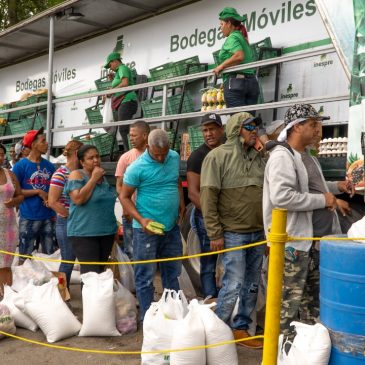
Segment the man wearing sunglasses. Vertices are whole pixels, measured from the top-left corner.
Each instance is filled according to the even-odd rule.
[[[245,112],[234,114],[228,121],[226,127],[227,142],[208,153],[203,162],[201,173],[200,197],[202,212],[212,251],[236,247],[259,241],[264,239],[262,211],[262,199],[265,164],[261,153],[255,147],[258,140],[258,127],[261,123],[261,119]],[[257,297],[260,274],[265,247],[261,245],[249,249],[227,252],[223,254],[224,275],[222,281],[223,287],[219,292],[216,313],[224,322],[229,323],[237,298],[239,298],[239,306],[237,315],[233,319],[233,331],[236,339],[246,338],[250,336],[247,331],[251,322],[250,316],[255,308]],[[252,348],[262,348],[262,341],[250,340],[238,344]]]

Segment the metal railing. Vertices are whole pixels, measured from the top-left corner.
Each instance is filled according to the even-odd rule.
[[[148,123],[162,123],[179,119],[184,119],[200,117],[207,112],[195,112],[180,114],[166,115],[167,97],[167,89],[169,84],[177,82],[190,81],[201,79],[214,76],[211,70],[188,75],[180,76],[164,80],[154,81],[116,89],[92,92],[88,92],[76,95],[68,96],[53,99],[50,92],[48,96],[53,104],[112,94],[119,92],[134,91],[150,87],[163,86],[162,97],[163,97],[162,108],[162,114],[160,117],[146,118],[142,118]],[[335,48],[331,45],[314,50],[297,52],[293,54],[280,56],[272,59],[258,61],[242,65],[235,66],[225,69],[222,73],[226,73],[248,69],[274,65],[281,63],[288,62],[335,52]],[[316,103],[331,102],[349,99],[349,94],[343,94],[339,95],[331,95],[320,97],[297,98],[290,101],[283,101],[255,104],[254,110],[264,110],[291,106],[294,103]],[[54,128],[46,126],[46,130],[50,129],[51,133],[80,130],[86,130],[90,129],[90,124],[85,124],[70,127]],[[8,109],[0,110],[1,114],[28,109],[32,107],[42,106],[50,104],[46,101]],[[213,111],[221,115],[229,114],[244,111],[252,110],[252,106],[241,106],[243,107],[228,108]],[[92,124],[93,129],[126,125],[132,124],[135,120],[127,120],[125,121],[118,121],[111,123]],[[10,135],[0,137],[1,140],[24,137],[23,135]],[[47,108],[47,114],[52,112]]]

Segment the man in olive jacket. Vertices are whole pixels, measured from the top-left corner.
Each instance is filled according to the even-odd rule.
[[[265,164],[261,153],[254,148],[258,138],[257,131],[262,119],[254,118],[250,113],[242,112],[234,115],[228,120],[226,127],[227,142],[208,153],[204,160],[201,172],[201,185],[200,196],[202,211],[212,251],[239,246],[259,241],[264,240],[262,205],[262,199]],[[250,337],[247,331],[251,322],[250,316],[256,305],[262,260],[265,248],[263,244],[252,248],[223,253],[224,276],[222,281],[223,285],[219,293],[216,313],[224,322],[229,323],[237,298],[239,298],[239,307],[238,312],[233,321],[233,331],[236,339]],[[262,342],[257,340],[251,340],[240,343],[245,346],[253,348],[262,348]]]

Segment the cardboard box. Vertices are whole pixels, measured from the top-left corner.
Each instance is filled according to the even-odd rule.
[[[4,297],[3,296],[4,291],[3,290],[4,285],[8,285],[11,286],[12,284],[12,272],[10,267],[5,267],[7,268],[0,268],[0,298]]]
[[[62,272],[52,272],[53,275],[58,278],[58,288],[60,293],[63,300],[66,301],[70,299],[70,294],[67,288],[66,274]]]

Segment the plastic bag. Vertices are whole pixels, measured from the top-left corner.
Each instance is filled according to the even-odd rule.
[[[4,304],[0,304],[0,330],[7,333],[11,334],[15,334],[16,333],[16,329],[13,317],[11,315],[9,308]],[[1,339],[7,336],[0,334],[0,339]]]
[[[213,305],[205,305],[203,304],[198,307],[200,317],[203,323],[205,331],[205,341],[206,345],[216,344],[222,342],[234,340],[234,337],[232,331],[229,326],[225,323],[210,309]],[[222,365],[220,364],[238,365],[237,347],[235,343],[215,347],[207,348],[206,351],[206,355],[207,365]]]
[[[94,272],[90,272],[80,275],[83,283],[82,295],[83,309],[83,323],[80,331],[79,336],[121,336],[116,327],[115,303],[113,289],[113,275],[111,270],[107,269],[106,271],[100,274]]]
[[[182,290],[180,290],[177,292],[174,290],[164,289],[161,299],[161,308],[163,313],[166,318],[176,320],[185,317],[188,312],[188,303],[186,298]]]
[[[143,338],[142,351],[152,351],[170,349],[173,335],[175,332],[180,320],[183,319],[184,313],[181,306],[175,306],[173,310],[169,311],[174,313],[177,319],[170,319],[165,316],[163,312],[162,307],[166,308],[165,302],[166,298],[166,293],[165,290],[159,302],[152,303],[145,315],[143,325]],[[157,354],[142,354],[142,360],[141,365],[170,365],[170,353],[159,353]],[[180,313],[178,310],[180,307]]]
[[[58,278],[53,278],[47,283],[40,286],[35,286],[31,281],[27,286],[20,294],[24,297],[24,309],[26,314],[31,317],[34,322],[36,322],[50,343],[76,335],[79,331],[81,327],[81,323],[77,319],[63,300],[58,289]]]
[[[102,112],[103,120],[103,124],[110,123],[114,122],[113,113],[111,103],[112,105],[112,101],[110,97],[107,97],[105,101],[104,106]]]
[[[189,300],[196,298],[197,295],[193,285],[188,274],[187,273],[185,268],[184,265],[182,265],[181,274],[178,278],[179,284],[179,286]]]
[[[291,326],[295,326],[296,335],[291,345],[290,349],[287,354],[285,350],[285,345],[291,343],[287,341],[283,345],[283,336],[279,336],[279,341],[278,364],[283,365],[310,365],[314,364],[319,365],[328,365],[331,351],[331,340],[327,329],[322,324],[318,323],[314,325],[309,325],[298,322],[291,322]]]
[[[118,265],[120,274],[120,280],[123,286],[129,290],[131,292],[135,292],[135,288],[134,273],[132,266],[133,265]],[[119,246],[117,246],[116,254],[118,262],[130,262],[130,261],[127,255],[123,252]]]
[[[136,299],[119,281],[115,281],[114,287],[114,291],[116,311],[116,326],[118,331],[122,334],[133,333],[137,331],[137,316],[138,312],[136,304]]]
[[[14,292],[8,285],[4,285],[4,297],[1,303],[6,305],[9,308],[11,315],[14,319],[15,324],[17,327],[21,327],[35,332],[38,328],[37,324],[27,315],[21,310],[18,307],[24,308],[24,299],[21,294]]]
[[[31,280],[34,285],[41,285],[50,281],[54,277],[52,273],[48,270],[42,262],[35,260],[28,259],[20,266],[14,266],[10,269],[12,269],[13,278],[12,289],[18,292],[26,287]]]
[[[34,257],[38,257],[40,258],[60,260],[61,258],[61,254],[60,250],[58,250],[53,253],[54,254],[49,255],[38,252],[34,252],[33,255]],[[40,262],[50,271],[59,271],[60,263],[61,262],[57,262],[42,260],[43,261],[38,261],[36,262]]]
[[[189,305],[189,311],[183,320],[179,320],[173,335],[171,346],[172,349],[188,348],[196,346],[205,346],[205,330],[203,322],[200,316],[199,302],[194,298]],[[206,365],[206,352],[204,348],[202,349],[178,352],[172,352],[170,356],[170,365]]]

